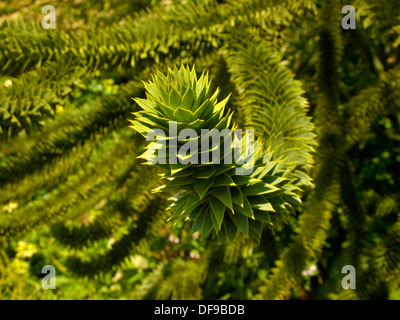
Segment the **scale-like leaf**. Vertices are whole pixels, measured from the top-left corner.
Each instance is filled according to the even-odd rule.
[[[215,187],[222,186],[236,186],[235,182],[233,181],[231,177],[226,174],[223,173],[215,177],[215,181],[214,185]]]
[[[235,237],[237,232],[237,228],[230,218],[228,218],[224,220],[224,228],[225,232],[228,237],[230,241],[233,241]]]
[[[193,175],[194,178],[199,179],[209,179],[215,172],[215,168],[212,166],[206,166],[202,168],[201,169],[196,171]]]
[[[217,188],[213,188],[212,195],[214,196],[229,208],[232,210],[233,210],[232,200],[230,192],[228,187],[215,187]]]
[[[247,217],[244,215],[238,213],[234,214],[229,213],[232,220],[239,230],[245,234],[246,235],[248,235],[249,227],[248,217]]]
[[[206,193],[213,184],[214,183],[214,179],[205,179],[207,180],[202,180],[195,183],[194,186],[194,187],[200,198],[203,198]]]
[[[246,197],[243,197],[243,207],[234,204],[234,213],[239,212],[239,213],[251,218],[254,219],[254,214],[253,209],[250,203]]]
[[[218,229],[220,229],[223,221],[224,215],[226,208],[224,204],[220,201],[218,199],[212,198],[210,201],[211,209],[212,207],[212,212],[215,217],[218,224]]]
[[[282,190],[281,189],[269,184],[263,183],[256,183],[251,185],[250,185],[243,188],[242,189],[243,194],[247,196],[252,196],[261,195],[278,191]]]
[[[207,236],[209,234],[213,227],[213,223],[212,221],[211,214],[208,209],[208,211],[205,213],[202,227],[202,232],[203,236]]]

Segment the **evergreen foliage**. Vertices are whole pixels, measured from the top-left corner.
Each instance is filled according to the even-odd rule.
[[[343,1],[207,0],[185,1],[77,1],[69,0],[55,6],[63,14],[54,30],[41,29],[41,5],[26,5],[25,10],[8,1],[0,7],[0,299],[116,298],[149,299],[399,299],[400,262],[399,177],[400,103],[400,13],[397,1],[355,1],[357,29],[341,29]],[[169,125],[175,121],[179,129],[194,129],[197,136],[181,139],[178,144],[201,141],[203,129],[254,129],[255,167],[251,175],[238,175],[236,170],[245,166],[237,160],[225,165],[224,146],[234,144],[223,140],[216,156],[220,163],[150,165],[162,140],[146,141],[147,134],[156,128],[169,132]],[[41,266],[49,264],[56,266],[61,290],[53,293],[40,289]],[[345,265],[354,265],[357,271],[357,290],[342,290],[340,269]],[[82,289],[81,295],[67,290],[75,285]],[[317,267],[318,274],[309,274],[310,266]],[[188,159],[188,154],[179,154],[180,159]],[[18,20],[12,18],[19,11],[21,15]],[[205,152],[213,156],[212,147]]]

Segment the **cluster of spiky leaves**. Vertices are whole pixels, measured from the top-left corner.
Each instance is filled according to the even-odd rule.
[[[196,63],[197,70],[220,68],[223,74],[228,75],[222,64],[214,61],[221,58],[216,52],[223,40],[223,31],[230,22],[225,17],[240,20],[252,21],[252,32],[258,32],[257,25],[265,32],[280,21],[269,22],[267,27],[262,25],[278,10],[272,2],[267,4],[267,13],[258,16],[257,12],[264,12],[266,3],[255,1],[220,4],[215,1],[201,0],[187,3],[155,8],[125,17],[122,23],[99,29],[70,32],[65,28],[45,31],[40,26],[10,21],[4,22],[0,34],[2,41],[0,53],[1,81],[8,80],[2,89],[0,115],[2,127],[0,161],[0,202],[2,206],[0,216],[0,234],[5,238],[22,236],[44,224],[58,223],[51,229],[56,238],[73,249],[70,266],[73,271],[91,275],[104,271],[110,271],[132,252],[139,237],[150,239],[144,231],[137,237],[131,236],[139,230],[133,227],[129,229],[130,236],[124,238],[112,248],[89,259],[76,249],[88,246],[95,247],[118,229],[123,229],[137,219],[152,230],[164,228],[153,221],[165,221],[159,211],[150,206],[148,210],[132,210],[133,204],[142,203],[140,194],[136,194],[132,184],[144,184],[131,181],[127,178],[134,162],[136,148],[141,149],[142,140],[135,139],[123,129],[128,111],[132,111],[130,96],[141,96],[142,88],[136,80],[148,78],[155,65],[163,71],[169,65],[184,62]],[[89,91],[88,81],[100,75],[104,77],[114,77],[116,92],[96,92],[97,98],[87,102],[74,94]],[[80,217],[92,212],[94,207],[102,212],[91,223],[82,225]],[[148,212],[155,218],[150,224],[141,219]],[[141,170],[139,177],[149,176]],[[128,185],[129,195],[124,194]],[[285,14],[285,22],[291,15]],[[158,198],[153,202],[162,202]]]
[[[163,176],[168,182],[157,190],[178,189],[179,193],[174,197],[175,202],[170,207],[173,211],[171,218],[183,218],[193,222],[192,232],[200,231],[201,236],[207,236],[211,232],[222,238],[225,234],[233,241],[238,229],[245,234],[259,240],[264,222],[273,225],[277,222],[286,221],[286,216],[294,206],[302,203],[297,194],[299,189],[291,184],[280,164],[282,159],[272,160],[273,152],[264,149],[259,141],[250,141],[245,136],[235,145],[234,125],[231,120],[233,112],[224,110],[229,97],[218,103],[218,91],[210,92],[211,82],[204,72],[198,79],[194,68],[183,67],[169,70],[167,76],[159,72],[145,85],[147,99],[134,99],[144,110],[136,112],[132,128],[139,132],[149,141],[154,140],[147,145],[147,149],[141,157],[147,160],[147,164],[155,164],[167,170]],[[254,146],[253,150],[246,144],[250,142]],[[187,129],[193,130],[191,135]],[[225,129],[226,136],[222,135]]]

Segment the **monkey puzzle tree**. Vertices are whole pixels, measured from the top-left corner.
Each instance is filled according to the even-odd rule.
[[[124,268],[137,254],[151,262],[145,271],[136,271],[134,289],[124,295],[129,298],[302,298],[313,297],[356,298],[387,297],[398,289],[399,257],[398,185],[392,181],[398,171],[399,153],[395,146],[399,136],[399,7],[395,1],[356,1],[357,29],[341,29],[342,1],[279,1],[269,0],[164,2],[135,13],[121,9],[111,1],[101,1],[101,11],[109,6],[115,10],[115,23],[107,26],[110,16],[99,13],[94,28],[89,28],[90,14],[77,15],[87,24],[68,29],[68,9],[73,0],[64,3],[65,21],[60,19],[55,30],[42,30],[39,17],[34,25],[4,17],[0,31],[0,196],[0,280],[6,279],[13,259],[19,264],[14,243],[38,232],[48,239],[56,239],[53,255],[62,247],[64,256],[57,259],[58,267],[69,277],[94,277],[98,282],[109,274],[118,275],[129,273]],[[228,131],[254,129],[254,170],[248,175],[236,174],[247,162],[234,157],[232,163],[223,163],[227,155],[222,151],[234,144],[219,135],[216,153],[212,145],[202,153],[215,158],[219,163],[186,163],[191,155],[189,145],[201,142],[202,130]],[[175,141],[181,152],[177,162],[145,166],[141,158],[151,159],[164,151],[170,155],[170,145],[162,142],[162,135],[150,142],[142,138],[157,129],[168,132],[173,123],[178,131],[165,139]],[[355,265],[357,272],[357,292],[341,291],[339,271],[344,264]],[[311,264],[318,266],[319,280],[301,275]],[[190,129],[197,134],[178,137],[182,129]],[[12,295],[12,286],[4,286],[3,295]]]

